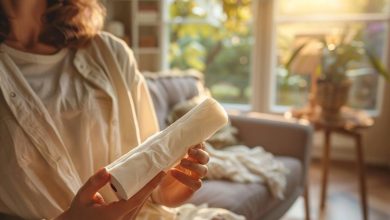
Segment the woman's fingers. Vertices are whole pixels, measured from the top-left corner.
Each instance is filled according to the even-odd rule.
[[[100,168],[94,175],[89,178],[85,184],[81,187],[76,196],[75,199],[78,202],[84,204],[90,203],[92,201],[96,200],[100,200],[100,199],[96,197],[96,193],[106,184],[108,183],[110,179],[110,175],[105,168]]]
[[[184,174],[193,178],[202,178],[206,176],[207,172],[207,168],[206,164],[208,163],[209,159],[209,155],[204,149],[204,145],[203,143],[194,146],[188,150],[188,157],[184,158],[181,162],[179,167],[178,167],[180,171]]]
[[[180,164],[181,167],[190,171],[193,173],[195,173],[197,177],[202,178],[204,178],[207,174],[208,169],[206,165],[204,165],[191,161],[193,160],[186,159],[182,159],[181,163]]]
[[[105,203],[103,198],[97,191],[110,181],[110,175],[104,167],[96,173],[88,179],[88,180],[80,189],[72,202],[70,207],[56,219],[120,219],[124,217],[130,217],[127,219],[135,219],[138,212],[152,192],[160,182],[165,175],[165,173],[161,172],[148,183],[137,193],[133,197],[128,200],[122,200],[108,204]]]
[[[192,148],[202,149],[203,151],[205,148],[205,144],[203,141],[202,143],[196,145]]]
[[[117,211],[121,211],[126,213],[125,214],[129,213],[132,211],[136,211],[138,207],[143,205],[143,204],[153,191],[158,185],[163,177],[166,175],[164,172],[161,172],[158,174],[150,181],[138,192],[132,197],[128,200],[122,200],[110,204],[111,208]]]
[[[188,154],[189,158],[198,162],[201,164],[205,165],[206,164],[209,162],[209,155],[205,150],[198,148],[193,147],[195,148],[189,148]]]
[[[93,199],[93,202],[100,205],[104,205],[106,203],[104,199],[100,193],[96,193]]]
[[[190,188],[191,190],[196,191],[202,186],[202,182],[200,179],[196,179],[192,178],[179,170],[174,168],[175,169],[171,169],[171,175],[180,182]]]

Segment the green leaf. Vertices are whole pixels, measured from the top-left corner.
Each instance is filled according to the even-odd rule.
[[[371,64],[377,72],[385,78],[387,82],[390,82],[390,78],[389,74],[384,65],[369,49],[365,47],[365,52]]]
[[[285,65],[284,65],[287,70],[288,70],[288,74],[290,74],[290,67],[293,62],[298,55],[299,55],[302,50],[309,42],[306,42],[304,43],[294,50],[291,56],[288,60]]]

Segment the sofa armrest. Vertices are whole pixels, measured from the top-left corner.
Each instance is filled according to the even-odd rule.
[[[288,156],[296,158],[301,161],[304,171],[305,178],[306,176],[310,154],[310,150],[312,142],[313,128],[307,123],[296,121],[287,120],[280,116],[256,113],[246,113],[248,114],[233,115],[229,115],[232,125],[238,129],[238,138],[246,145],[250,147],[256,146],[260,146],[275,155],[280,156]]]

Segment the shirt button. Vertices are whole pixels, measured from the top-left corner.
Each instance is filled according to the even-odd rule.
[[[10,95],[12,97],[16,97],[16,94],[13,92],[11,92]]]

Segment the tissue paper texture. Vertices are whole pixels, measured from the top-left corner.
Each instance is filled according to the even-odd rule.
[[[165,129],[148,138],[145,142],[138,146],[109,165],[106,168],[111,175],[111,184],[118,197],[122,199],[129,199],[145,185],[156,175],[161,171],[165,171],[176,165],[186,154],[189,148],[204,141],[225,125],[227,124],[228,120],[227,114],[223,108],[218,102],[211,98],[207,98],[201,103],[175,122]]]

